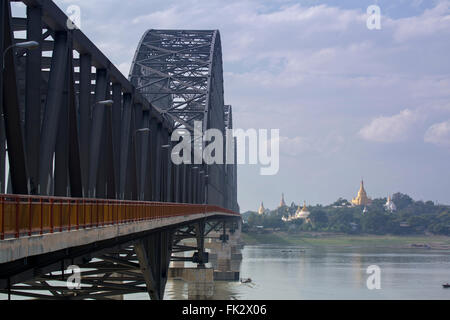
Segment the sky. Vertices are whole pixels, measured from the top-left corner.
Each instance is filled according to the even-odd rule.
[[[280,129],[280,170],[276,176],[260,176],[258,165],[241,165],[238,169],[238,195],[241,211],[256,210],[263,199],[266,208],[276,208],[284,191],[287,203],[328,204],[340,197],[348,199],[355,197],[362,177],[370,198],[383,197],[399,191],[410,195],[417,200],[431,200],[450,205],[450,0],[380,0],[306,1],[272,0],[185,0],[181,1],[155,0],[96,0],[56,0],[64,12],[71,4],[81,7],[81,29],[126,76],[139,40],[146,29],[220,29],[223,50],[225,103],[233,105],[234,128]],[[369,30],[366,25],[368,6],[374,4],[381,8],[381,30]]]

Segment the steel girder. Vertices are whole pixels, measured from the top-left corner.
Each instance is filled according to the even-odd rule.
[[[203,130],[214,128],[219,130],[225,135],[225,130],[231,123],[231,107],[224,105],[222,58],[220,34],[218,30],[158,30],[150,29],[143,35],[136,51],[129,77],[130,81],[145,98],[161,113],[169,116],[173,121],[174,129],[184,129],[193,132],[195,121],[201,121]],[[181,166],[182,181],[187,181],[191,187],[194,184],[199,187],[187,189],[183,202],[195,202],[202,201],[223,206],[229,208],[237,208],[237,200],[231,196],[236,190],[236,182],[231,175],[227,175],[226,164],[217,164],[207,165],[203,164],[185,164]],[[236,167],[230,164],[230,169]]]
[[[161,49],[151,43],[143,46],[157,52],[152,62],[143,62],[147,66],[139,69],[158,77],[148,87],[159,91],[155,93],[134,86],[135,76],[129,81],[79,29],[72,30],[67,27],[67,16],[51,0],[21,0],[26,7],[27,17],[11,17],[10,0],[0,0],[0,52],[19,42],[33,40],[39,43],[39,48],[32,51],[14,48],[6,50],[4,67],[0,71],[0,194],[6,191],[4,172],[6,157],[9,161],[8,192],[19,194],[37,194],[76,197],[94,197],[138,200],[151,200],[217,204],[231,209],[236,207],[237,201],[228,194],[236,191],[235,180],[230,180],[225,165],[173,165],[170,161],[171,148],[161,148],[170,144],[169,137],[174,128],[184,127],[189,130],[194,120],[202,121],[204,129],[215,128],[224,131],[232,114],[224,110],[222,63],[219,31],[154,31],[161,37],[168,36],[169,42],[162,41]],[[41,266],[37,272],[43,277],[34,279],[31,290],[47,288],[52,276],[49,272],[73,263],[67,252],[59,252],[38,261]],[[154,239],[143,245],[149,253],[152,245],[160,244],[161,255],[170,256],[171,249],[184,250],[175,242],[169,247],[171,234],[167,234],[164,239]],[[118,294],[146,289],[123,286],[117,290],[118,277],[109,281],[104,279],[91,279],[94,285],[108,287],[109,292]],[[197,226],[198,250],[203,250],[203,238],[198,236],[207,226]],[[55,297],[65,297],[66,290],[49,289]],[[99,106],[96,102],[112,98],[113,103],[111,107]],[[97,249],[93,246],[74,256],[88,256]],[[85,296],[100,291],[99,299],[106,296],[101,290],[87,290]],[[170,47],[177,42],[186,48],[184,56],[183,51]],[[146,281],[141,277],[132,284],[138,287]],[[114,243],[108,243],[104,250],[114,247]],[[143,127],[151,130],[138,132]],[[164,286],[159,286],[159,297]],[[175,231],[175,240],[180,238]],[[140,56],[139,48],[135,60]]]
[[[208,95],[222,95],[221,99],[223,102],[223,88],[216,93],[210,92],[213,85],[210,80],[213,64],[221,67],[218,77],[222,77],[221,62],[220,36],[218,31],[161,30],[148,30],[142,38],[135,55],[129,78],[133,85],[155,106],[163,113],[167,113],[175,122],[175,128],[184,126],[192,130],[194,121],[204,121],[207,112],[214,108],[221,108],[221,106],[208,105]],[[212,59],[218,59],[217,63]]]
[[[80,300],[84,299],[103,300],[114,299],[126,294],[147,293],[152,300],[163,300],[165,288],[169,273],[169,261],[182,261],[195,263],[201,268],[208,262],[208,254],[205,250],[204,245],[205,238],[213,238],[209,235],[212,231],[221,232],[226,225],[232,226],[236,223],[234,218],[219,217],[210,219],[201,219],[169,228],[141,234],[135,240],[129,237],[112,239],[106,242],[79,248],[75,247],[70,249],[31,258],[24,263],[17,263],[10,266],[0,266],[0,276],[8,274],[7,283],[0,281],[0,294],[5,294],[9,297],[22,297],[46,300]],[[73,273],[66,270],[71,265],[75,265],[80,268],[81,289],[68,288],[66,282]],[[181,252],[189,252],[193,254],[182,257],[175,255]],[[182,244],[186,239],[193,243],[192,245]],[[24,267],[29,264],[28,268]]]
[[[148,128],[151,121],[160,131],[159,147],[171,132],[172,122],[165,119],[133,86],[89,39],[78,29],[72,30],[67,27],[67,17],[52,1],[36,0],[21,0],[26,7],[26,17],[11,17],[10,0],[1,0],[0,35],[0,50],[5,53],[5,66],[1,70],[0,85],[1,89],[0,148],[0,193],[6,192],[5,177],[9,186],[7,192],[18,194],[35,194],[78,197],[154,200],[167,201],[171,199],[169,192],[172,187],[171,168],[165,152],[155,148],[159,144],[151,144],[156,132],[139,134],[138,129]],[[35,41],[39,43],[39,48],[32,50],[19,49],[11,46],[24,41]],[[164,192],[160,192],[153,198],[150,193],[164,182]],[[114,100],[111,107],[96,103],[110,99]],[[158,154],[156,162],[152,164],[151,171],[149,158],[154,154]],[[9,176],[4,177],[6,157],[9,163]]]

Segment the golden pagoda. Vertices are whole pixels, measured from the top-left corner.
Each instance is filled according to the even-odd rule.
[[[258,210],[258,214],[264,214],[266,209],[265,209],[262,201],[261,204]]]
[[[372,199],[368,198],[367,194],[364,188],[364,183],[362,179],[360,187],[358,194],[356,198],[352,199],[351,203],[356,206],[365,206],[370,205],[372,201],[370,200]]]
[[[302,209],[299,205],[296,210],[295,214],[291,215],[286,216],[288,217],[283,216],[282,219],[282,220],[286,222],[293,221],[299,219],[303,219],[307,222],[309,222],[309,217],[310,213],[307,208],[306,206],[306,202],[304,202],[304,205]]]
[[[287,206],[286,205],[284,198],[284,193],[282,193],[282,195],[280,203],[279,208]]]
[[[306,206],[306,202],[305,200],[303,208],[301,210],[298,214],[298,217],[302,219],[307,219],[309,217],[310,213],[308,210]]]

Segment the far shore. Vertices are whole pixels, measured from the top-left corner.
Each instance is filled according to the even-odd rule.
[[[422,249],[445,250],[450,252],[450,237],[446,236],[432,235],[407,235],[403,236],[395,235],[354,235],[334,233],[300,232],[300,233],[291,234],[279,231],[268,233],[242,233],[242,239],[245,245],[272,245],[291,246],[314,247],[326,246],[329,247],[358,247],[403,248]]]

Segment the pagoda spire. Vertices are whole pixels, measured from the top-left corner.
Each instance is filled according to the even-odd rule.
[[[285,207],[286,205],[284,198],[284,193],[282,193],[282,195],[279,207]]]
[[[265,209],[262,201],[261,204],[258,210],[258,214],[263,214],[265,213]]]

